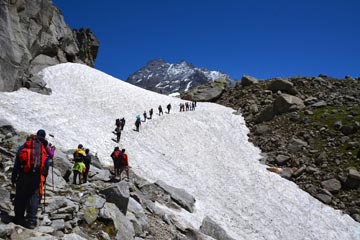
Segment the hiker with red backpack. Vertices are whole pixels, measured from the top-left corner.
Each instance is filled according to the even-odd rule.
[[[15,216],[14,220],[15,224],[18,224],[28,228],[33,229],[37,226],[37,213],[39,202],[44,193],[44,187],[46,178],[48,174],[50,159],[52,159],[56,148],[47,142],[46,138],[46,133],[43,129],[38,130],[36,135],[33,134],[29,136],[24,144],[20,146],[16,155],[11,180],[13,185],[16,185],[16,194],[14,204],[14,208]],[[26,210],[26,217],[24,216]]]
[[[114,150],[111,155],[110,155],[113,161],[114,166],[114,170],[115,178],[118,176],[120,176],[121,161],[120,157],[121,159],[121,152],[119,148],[120,147],[115,147]]]

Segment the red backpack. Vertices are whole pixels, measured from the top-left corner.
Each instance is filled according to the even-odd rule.
[[[31,135],[26,141],[22,150],[20,151],[19,156],[20,165],[23,167],[23,172],[27,173],[31,171],[34,172],[38,171],[42,174],[43,170],[45,166],[47,155],[45,147],[43,145],[35,135]]]

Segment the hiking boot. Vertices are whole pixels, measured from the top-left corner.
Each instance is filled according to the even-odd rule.
[[[38,226],[37,225],[36,223],[30,223],[28,222],[24,224],[24,227],[30,229],[34,229]]]

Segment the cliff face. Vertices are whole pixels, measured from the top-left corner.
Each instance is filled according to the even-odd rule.
[[[0,44],[1,48],[0,55],[0,91],[13,91],[23,86],[30,88],[37,88],[39,92],[46,93],[50,92],[45,87],[45,83],[38,79],[31,77],[45,67],[60,63],[69,62],[85,63],[90,66],[94,66],[94,62],[98,51],[99,42],[89,29],[72,30],[67,26],[59,9],[54,6],[51,0],[2,0],[0,3]]]

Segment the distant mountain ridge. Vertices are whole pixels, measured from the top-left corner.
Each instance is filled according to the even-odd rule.
[[[229,75],[219,71],[211,71],[205,68],[199,68],[185,61],[181,61],[174,64],[166,62],[162,59],[150,60],[144,67],[143,67],[128,77],[127,82],[145,89],[165,94],[169,94],[179,92],[184,92],[198,86],[215,80],[221,78],[226,80],[229,85],[233,85],[235,80],[229,76]]]

